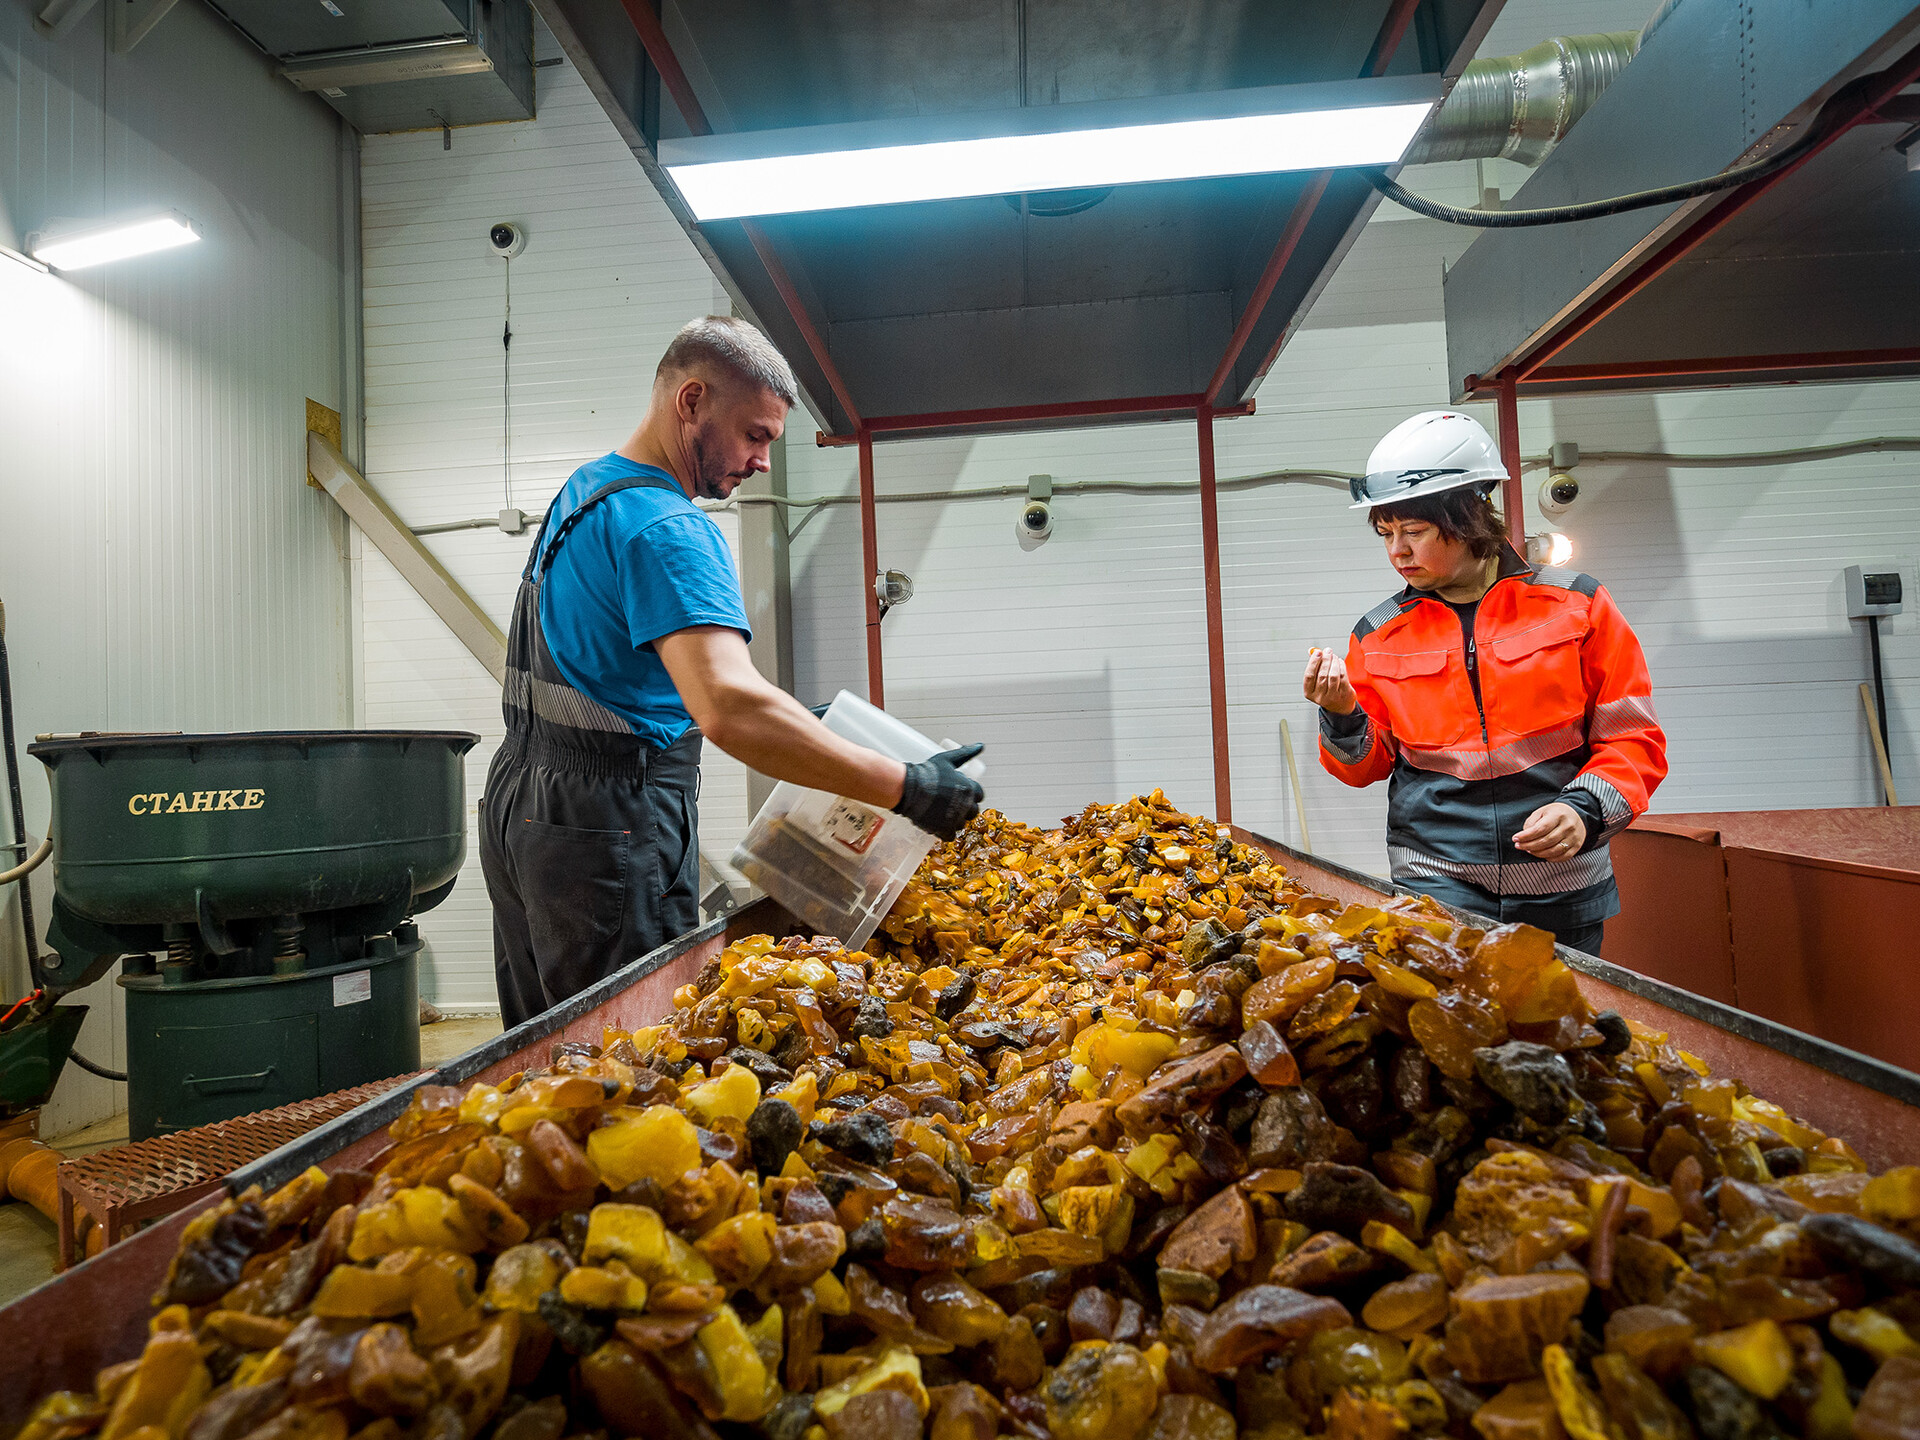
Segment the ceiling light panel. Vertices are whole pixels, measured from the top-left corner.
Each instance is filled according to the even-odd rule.
[[[660,158],[695,217],[701,221],[990,195],[1397,163],[1439,98],[1439,77],[1419,76],[1021,109],[1008,112],[753,132],[662,142]]]

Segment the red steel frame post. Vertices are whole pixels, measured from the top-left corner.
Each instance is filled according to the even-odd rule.
[[[857,436],[862,545],[867,677],[870,703],[884,709],[884,682],[880,624],[881,620],[876,582],[879,571],[877,541],[873,439],[871,430],[862,425]]]
[[[1218,527],[1213,411],[1203,404],[1197,411],[1197,429],[1201,519],[1216,821],[1222,824],[1231,823],[1229,734],[1226,684],[1221,569]]]
[[[1502,486],[1503,503],[1509,538],[1514,547],[1524,555],[1526,539],[1517,399],[1518,373],[1509,367],[1499,377],[1497,396],[1497,425],[1500,454],[1508,475]]]

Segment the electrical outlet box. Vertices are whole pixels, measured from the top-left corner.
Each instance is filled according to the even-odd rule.
[[[1902,613],[1903,587],[1900,572],[1865,572],[1861,566],[1849,566],[1844,572],[1849,619],[1896,615]]]

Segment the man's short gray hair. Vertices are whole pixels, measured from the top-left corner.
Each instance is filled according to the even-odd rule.
[[[714,372],[773,393],[791,408],[800,404],[799,388],[791,367],[770,340],[752,324],[733,317],[709,315],[689,322],[676,334],[659,363],[655,381],[701,372]]]

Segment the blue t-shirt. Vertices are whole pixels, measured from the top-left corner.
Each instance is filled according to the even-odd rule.
[[[542,586],[539,618],[546,643],[562,674],[574,688],[629,720],[643,739],[656,746],[670,745],[692,721],[651,641],[695,625],[724,625],[750,636],[733,555],[718,527],[674,483],[670,489],[651,485],[622,490],[589,509],[563,542]],[[610,453],[577,469],[550,506],[548,534],[590,495],[609,482],[641,475],[665,476],[665,472]]]

